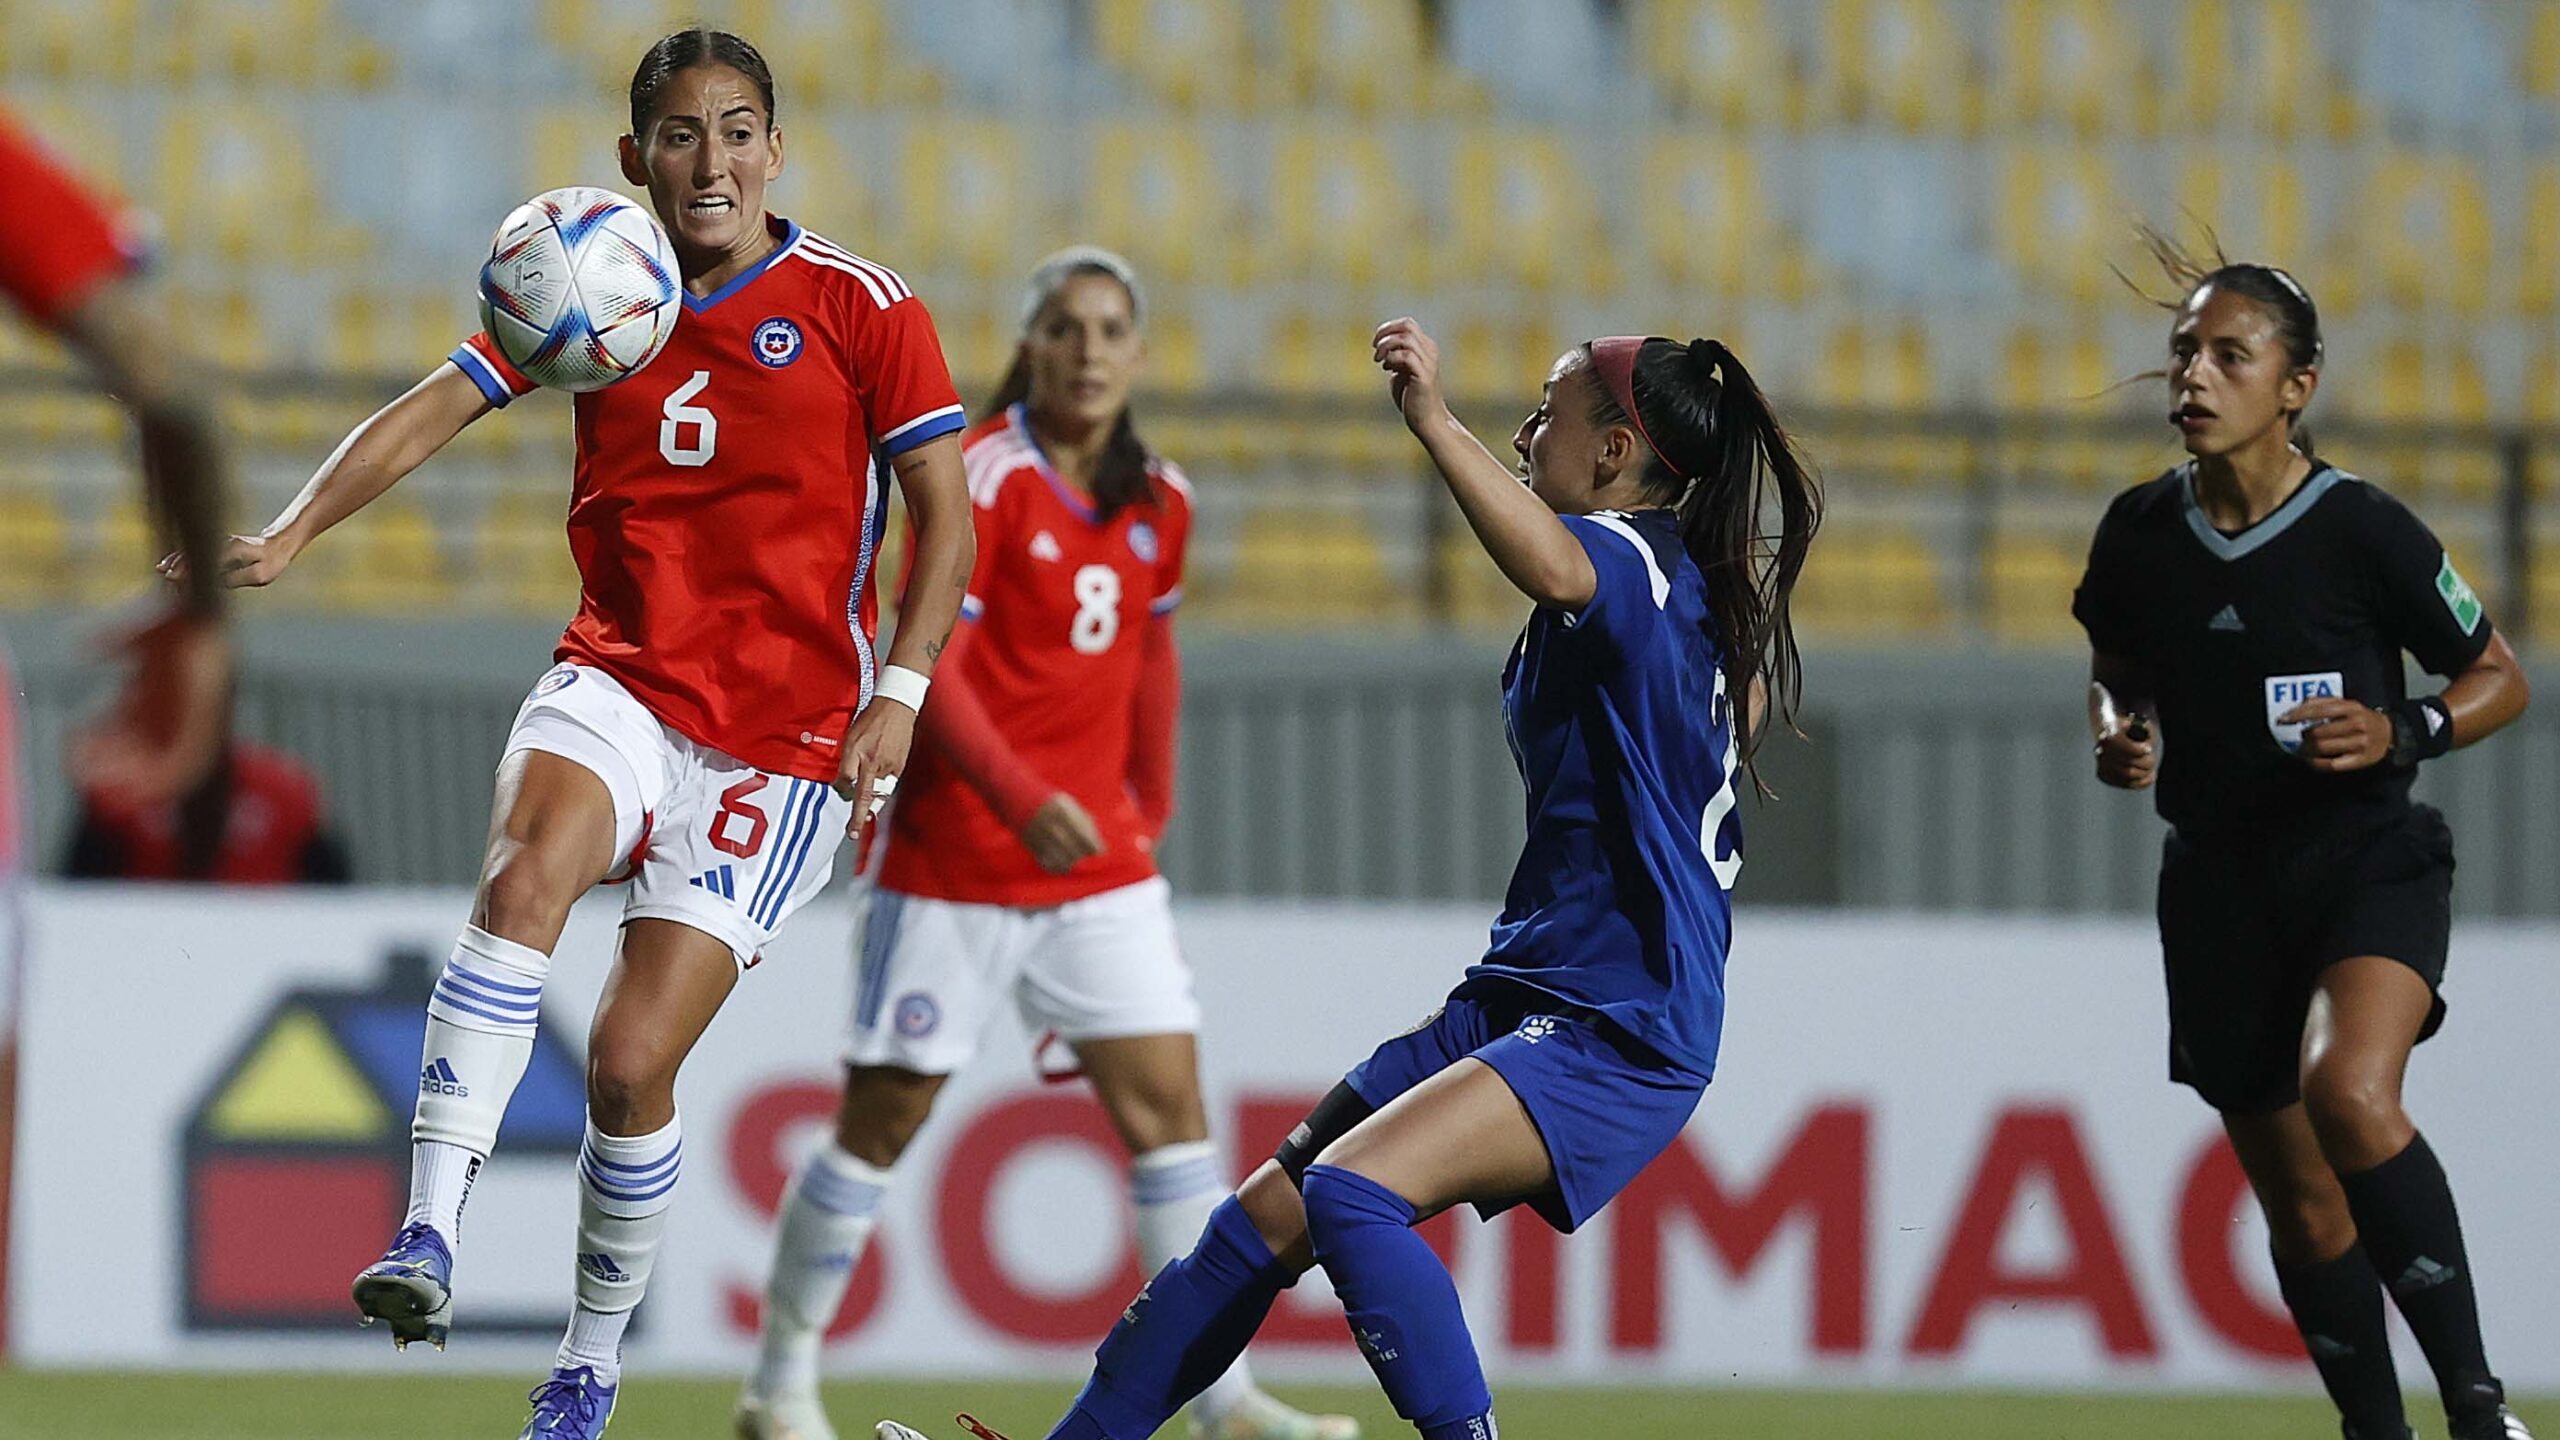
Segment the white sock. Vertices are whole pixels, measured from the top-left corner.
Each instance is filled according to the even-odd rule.
[[[764,1294],[762,1340],[749,1391],[765,1397],[811,1393],[817,1387],[820,1349],[825,1328],[832,1323],[875,1223],[875,1212],[892,1178],[892,1171],[875,1167],[844,1151],[832,1139],[812,1153],[791,1182],[780,1211],[773,1265]]]
[[[1137,1239],[1143,1270],[1150,1275],[1195,1248],[1213,1212],[1230,1191],[1219,1171],[1215,1146],[1206,1140],[1166,1145],[1134,1158],[1130,1179]],[[1192,1404],[1201,1416],[1213,1422],[1255,1390],[1247,1362],[1241,1357],[1196,1397]]]
[[[603,1385],[614,1386],[619,1384],[621,1341],[634,1311],[597,1312],[580,1303],[575,1308],[565,1337],[557,1353],[555,1364],[560,1368],[591,1367]]]
[[[642,1299],[664,1233],[666,1216],[681,1169],[681,1118],[671,1118],[664,1127],[648,1135],[629,1137],[606,1136],[589,1122],[580,1159],[580,1205],[576,1268],[576,1310],[558,1355],[561,1366],[591,1365],[605,1384],[618,1383],[620,1338],[629,1316]]]
[[[404,1224],[429,1224],[451,1245],[458,1244],[462,1211],[485,1158],[463,1147],[442,1141],[422,1140],[414,1142],[410,1205]]]
[[[461,1210],[481,1160],[491,1152],[509,1101],[529,1062],[550,958],[538,950],[499,938],[475,926],[464,929],[430,997],[413,1133],[414,1147],[409,1219],[434,1225],[450,1244],[457,1240]]]

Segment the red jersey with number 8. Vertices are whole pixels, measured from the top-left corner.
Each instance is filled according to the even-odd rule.
[[[574,399],[575,480],[566,523],[582,596],[556,657],[607,671],[668,727],[762,770],[824,782],[834,779],[842,734],[873,689],[877,608],[871,581],[890,486],[883,462],[966,424],[929,314],[897,274],[775,217],[776,251],[708,297],[684,296],[685,310],[663,352],[641,373]],[[534,389],[484,333],[467,340],[450,358],[496,406]]]
[[[979,423],[963,441],[977,533],[977,558],[962,616],[974,629],[956,658],[1003,742],[1047,783],[1075,798],[1095,820],[1106,850],[1062,875],[1048,873],[994,809],[930,744],[917,745],[898,793],[878,882],[892,891],[961,902],[1026,907],[1055,905],[1147,879],[1156,873],[1150,834],[1129,782],[1146,629],[1178,606],[1192,515],[1189,483],[1169,461],[1150,461],[1151,497],[1104,519],[1049,466],[1019,406]]]

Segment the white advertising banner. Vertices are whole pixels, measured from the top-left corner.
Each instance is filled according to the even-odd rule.
[[[1435,1221],[1495,1375],[1549,1379],[2209,1387],[2310,1383],[2266,1270],[2263,1233],[2209,1111],[2165,1079],[2163,1007],[2148,924],[1774,914],[1743,909],[1721,1071],[1684,1139],[1582,1234],[1558,1238],[1527,1214]],[[386,1339],[354,1327],[345,1284],[399,1225],[425,993],[468,905],[460,893],[270,893],[40,888],[33,893],[7,1325],[14,1356],[27,1365],[380,1367],[396,1363]],[[840,1372],[1075,1374],[1136,1284],[1117,1146],[1082,1086],[1041,1082],[1022,1036],[1006,1028],[946,1097],[906,1163],[827,1353]],[[748,1360],[771,1215],[790,1168],[833,1115],[838,1032],[850,1000],[850,907],[828,900],[809,908],[745,979],[680,1080],[688,1172],[630,1358],[656,1371],[729,1372]],[[2549,1203],[2560,1187],[2560,1076],[2546,1033],[2560,1001],[2560,930],[2459,926],[2446,1031],[2414,1065],[2410,1105],[2456,1180],[2494,1358],[2522,1388],[2560,1387],[2560,1248],[2547,1243]],[[1249,1166],[1354,1062],[1431,1008],[1484,939],[1479,909],[1192,904],[1180,916],[1207,1013],[1204,1065],[1222,1140]],[[609,957],[618,894],[581,906],[559,951],[537,1055],[467,1215],[453,1349],[433,1365],[539,1368],[569,1296],[584,1031]],[[1274,1370],[1364,1373],[1318,1275],[1283,1300],[1255,1353]]]

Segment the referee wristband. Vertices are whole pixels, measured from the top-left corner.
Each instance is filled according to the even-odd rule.
[[[889,665],[881,669],[874,686],[874,698],[896,701],[919,713],[931,683],[928,676],[903,666]]]
[[[2409,765],[2444,755],[2453,747],[2453,727],[2449,709],[2439,696],[2406,699],[2392,710],[2394,729],[2392,749],[2394,759]]]

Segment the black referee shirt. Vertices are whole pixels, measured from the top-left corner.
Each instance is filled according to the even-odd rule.
[[[2398,500],[2353,475],[2318,461],[2299,489],[2274,512],[2236,535],[2217,532],[2196,501],[2191,462],[2118,496],[2100,523],[2073,609],[2096,651],[2134,662],[2149,675],[2163,734],[2157,800],[2159,813],[2189,839],[2239,838],[2246,831],[2361,828],[2388,822],[2406,810],[2413,769],[2385,764],[2346,774],[2319,773],[2294,754],[2301,726],[2279,726],[2274,719],[2305,699],[2338,694],[2383,710],[2405,699],[2403,650],[2434,674],[2452,677],[2482,654],[2493,632],[2481,605],[2431,531]]]

